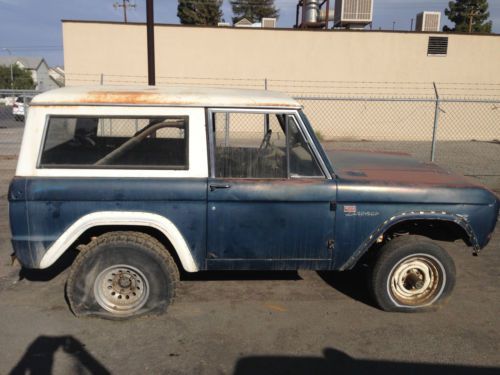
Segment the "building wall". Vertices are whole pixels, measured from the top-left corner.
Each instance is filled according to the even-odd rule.
[[[389,32],[345,31],[317,31],[266,29],[193,27],[170,25],[155,26],[157,85],[200,84],[231,87],[264,88],[266,77],[268,88],[298,96],[323,95],[349,97],[424,97],[433,100],[435,94],[432,82],[437,82],[442,97],[483,97],[496,94],[500,101],[500,86],[487,86],[494,82],[499,83],[500,36]],[[142,24],[132,24],[65,21],[63,27],[66,85],[98,84],[102,77],[105,84],[147,84],[146,27]],[[368,104],[361,102],[303,101],[306,112],[315,126],[328,139],[409,140],[428,140],[432,134],[435,106],[433,102],[401,104],[395,103]],[[466,106],[456,106],[451,113],[441,115],[443,121],[447,121],[447,127],[439,131],[448,140],[470,140],[471,117],[477,117],[475,139],[491,140],[500,138],[500,132],[496,124],[500,118],[490,115],[490,109],[485,107],[489,115],[482,114],[481,120]],[[449,37],[448,55],[444,57],[427,56],[428,38],[436,35]]]
[[[352,31],[307,31],[271,29],[221,28],[191,27],[172,25],[161,25],[155,27],[157,76],[162,77],[199,77],[300,80],[324,80],[398,82],[489,82],[498,77],[498,62],[500,58],[500,36],[459,35],[449,34],[449,48],[447,57],[427,57],[428,36],[441,34]],[[127,75],[147,80],[146,30],[143,24],[97,23],[65,21],[63,25],[65,66],[68,85],[80,84],[76,74],[105,75]]]

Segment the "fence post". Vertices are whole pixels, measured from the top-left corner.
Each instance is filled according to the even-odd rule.
[[[436,140],[436,136],[437,128],[439,120],[440,104],[440,99],[437,87],[435,82],[433,82],[433,86],[435,91],[436,100],[435,103],[435,110],[434,121],[432,139],[431,150],[431,154],[430,158],[431,162],[434,162],[435,160]]]
[[[270,124],[269,114],[265,114],[264,119],[264,129],[265,133],[263,134],[267,134],[268,130],[269,132]],[[266,77],[264,80],[264,85],[266,92],[268,89],[268,81]]]
[[[23,95],[23,100],[24,116],[24,121],[26,124],[26,121],[28,113],[28,105],[26,95],[27,94]]]

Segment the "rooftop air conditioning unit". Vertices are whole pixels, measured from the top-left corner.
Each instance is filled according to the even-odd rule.
[[[276,18],[262,18],[261,24],[262,26],[262,28],[276,28]]]
[[[373,19],[373,0],[336,0],[335,4],[334,21],[335,27],[345,27],[355,29],[360,29],[371,23]]]
[[[440,26],[441,12],[431,12],[425,11],[417,14],[416,21],[416,31],[439,32],[441,28]]]

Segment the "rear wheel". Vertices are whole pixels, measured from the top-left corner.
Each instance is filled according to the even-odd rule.
[[[376,302],[383,310],[392,311],[411,312],[429,310],[435,308],[447,298],[453,289],[455,282],[455,267],[452,259],[438,244],[425,238],[414,236],[397,238],[387,243],[380,251],[374,265],[371,277],[371,292]]]
[[[179,278],[179,274],[174,260],[162,244],[152,237],[138,232],[111,232],[96,238],[79,254],[72,267],[66,286],[66,291],[71,310],[78,316],[92,315],[110,319],[125,319],[146,314],[159,314],[165,312],[174,297],[175,288]]]

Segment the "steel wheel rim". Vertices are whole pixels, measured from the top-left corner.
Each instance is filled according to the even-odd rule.
[[[111,266],[102,271],[97,277],[94,284],[94,293],[97,303],[104,309],[118,315],[127,315],[135,312],[142,308],[148,299],[150,290],[148,280],[142,272],[133,266],[123,264]]]
[[[388,293],[393,303],[400,307],[414,308],[428,306],[435,302],[442,295],[446,281],[446,274],[443,264],[436,258],[427,254],[414,254],[404,258],[394,265],[389,274],[387,285]]]

